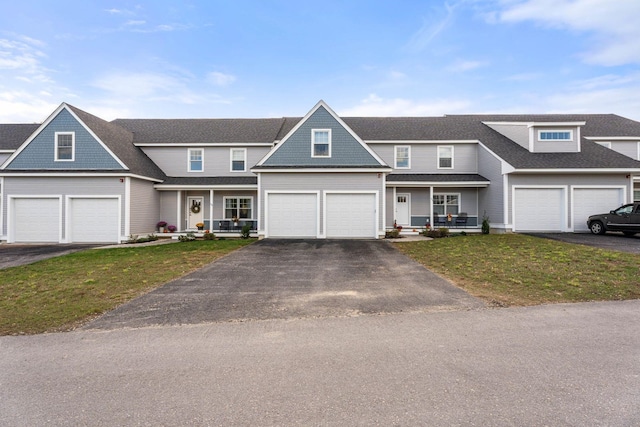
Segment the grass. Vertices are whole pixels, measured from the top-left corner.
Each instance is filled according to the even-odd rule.
[[[193,271],[230,252],[252,242],[252,240],[217,240],[147,246],[87,250],[22,266],[5,269],[0,272],[0,335],[37,333],[70,330],[92,318],[174,279]]]
[[[498,234],[494,235],[473,235],[398,244],[398,249],[433,271],[445,277],[470,293],[494,305],[503,306],[517,305],[522,306],[549,303],[636,299],[640,298],[640,255],[600,249],[517,234]]]

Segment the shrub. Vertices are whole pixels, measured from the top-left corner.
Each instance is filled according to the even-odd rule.
[[[207,232],[203,234],[203,239],[206,240],[215,240],[215,234],[213,233]]]
[[[196,240],[195,234],[192,232],[190,232],[185,235],[181,235],[178,237],[179,241],[183,242],[194,241]]]
[[[423,233],[424,236],[434,238],[440,238],[449,237],[450,233],[450,230],[445,227],[441,227],[443,228],[426,230]]]
[[[392,230],[386,231],[385,236],[385,238],[398,238],[400,234],[400,230],[398,230],[397,228]]]
[[[241,230],[241,237],[244,239],[248,239],[250,236],[251,229],[252,225],[249,223],[245,223],[247,224],[244,224]]]
[[[490,232],[490,227],[489,218],[485,213],[483,216],[481,230],[482,230],[482,234],[489,234]]]

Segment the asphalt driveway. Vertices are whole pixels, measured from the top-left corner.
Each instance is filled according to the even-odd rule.
[[[594,235],[590,233],[539,233],[531,235],[565,242],[590,246],[605,249],[640,254],[640,234],[632,237],[625,236],[621,233],[613,232],[609,232],[603,235]]]
[[[84,329],[100,329],[255,320],[351,316],[355,315],[471,309],[482,307],[483,303],[400,253],[390,243],[383,241],[341,240],[268,240],[260,241],[234,252],[183,278],[173,281],[110,312],[86,325]]]
[[[95,244],[2,244],[0,247],[0,269],[29,264],[45,259],[55,257],[82,250],[99,246]]]

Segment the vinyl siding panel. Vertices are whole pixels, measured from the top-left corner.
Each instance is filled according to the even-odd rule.
[[[377,214],[379,218],[379,227],[384,227],[383,217],[384,197],[386,190],[384,186],[384,179],[376,173],[336,173],[332,174],[312,173],[261,173],[261,199],[265,200],[266,191],[320,191],[320,216],[321,234],[325,234],[322,229],[323,217],[322,207],[324,203],[322,191],[366,191],[370,190],[378,192],[378,203]],[[264,223],[264,201],[260,208],[260,228]]]
[[[4,184],[2,206],[7,207],[7,197],[14,195],[61,195],[63,199],[62,223],[63,227],[63,238],[66,238],[65,223],[66,219],[65,204],[65,196],[121,196],[121,218],[124,218],[125,210],[125,184],[120,182],[119,177],[84,177],[80,178],[66,177],[4,177]],[[7,211],[5,207],[2,212],[3,218],[3,235],[7,236]],[[125,223],[121,220],[122,226],[120,231],[121,235],[125,235]]]
[[[410,194],[411,209],[410,213],[411,217],[411,225],[415,227],[421,227],[425,225],[427,217],[431,219],[431,213],[430,206],[431,204],[429,188],[414,188],[396,187],[396,194]],[[460,194],[459,207],[459,212],[466,212],[470,218],[478,215],[478,189],[474,188],[468,188],[434,187],[434,194]],[[394,215],[393,209],[394,203],[393,194],[387,200],[388,206],[391,205],[391,215]],[[389,225],[393,226],[393,217]],[[389,223],[389,217],[386,222]],[[471,220],[470,224],[474,223]],[[387,208],[389,213],[389,207]]]
[[[130,210],[130,234],[137,234],[153,232],[156,228],[156,224],[160,219],[158,215],[160,211],[160,197],[159,192],[154,189],[152,182],[136,179],[131,179],[130,190],[131,203]]]
[[[268,152],[271,147],[242,147],[240,146],[232,148],[246,148],[247,152],[247,157],[246,172],[231,172],[230,157],[230,147],[204,147],[187,146],[183,147],[141,147],[145,154],[163,170],[167,176],[176,177],[219,176],[255,176],[250,172],[250,168],[258,163]],[[204,168],[203,172],[188,172],[188,148],[202,148],[204,151]]]
[[[0,153],[0,167],[11,155],[11,153]]]
[[[520,125],[494,124],[488,125],[488,126],[496,131],[501,134],[515,142],[524,148],[528,150],[529,148],[529,128],[526,124]]]
[[[29,144],[5,169],[58,169],[62,170],[79,169],[116,169],[121,170],[123,169],[119,164],[104,148],[68,111],[63,109]],[[56,142],[55,137],[55,132],[75,132],[75,152],[74,161],[55,161]]]
[[[639,148],[640,142],[616,141],[611,141],[611,149],[636,160],[640,160],[640,155]]]
[[[288,139],[281,144],[279,149],[273,153],[269,159],[263,164],[266,166],[349,166],[353,165],[364,166],[379,166],[378,161],[323,107],[319,107]],[[312,129],[331,129],[331,157],[325,158],[312,158]]]
[[[396,171],[406,173],[478,173],[478,160],[477,156],[478,144],[460,144],[462,143],[450,144],[445,143],[439,144],[434,143],[424,144],[408,144],[399,142],[392,144],[371,144],[370,146],[376,153],[381,158]],[[440,145],[454,146],[454,169],[438,169],[437,147]],[[395,169],[395,165],[394,158],[396,145],[411,146],[410,169]]]
[[[167,222],[167,225],[172,225],[179,226],[179,222],[177,216],[177,203],[178,191],[159,191],[159,197],[160,213],[158,221],[162,220]]]
[[[556,128],[558,127],[548,128],[540,126],[533,129],[534,139],[534,152],[541,153],[552,153],[575,152],[579,152],[579,146],[578,137],[579,133],[577,127],[570,127]],[[572,140],[560,141],[548,141],[539,139],[539,131],[563,131],[566,130],[572,130]]]
[[[484,147],[479,147],[478,154],[479,174],[490,180],[491,184],[487,187],[478,189],[478,207],[479,223],[484,215],[488,216],[491,223],[496,224],[507,222],[504,216],[504,194],[502,168],[502,162],[492,155]]]

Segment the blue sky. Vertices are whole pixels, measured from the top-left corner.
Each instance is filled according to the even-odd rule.
[[[615,113],[640,121],[640,27],[634,18],[640,15],[640,0],[512,0],[332,1],[149,1],[22,1],[0,0],[0,122],[41,122],[63,101],[109,120],[119,117],[160,118],[203,117],[265,117],[302,116],[322,98],[342,116],[426,116],[475,113]]]

